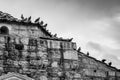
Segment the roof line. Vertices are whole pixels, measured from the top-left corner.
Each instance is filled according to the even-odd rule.
[[[73,40],[71,39],[73,38],[69,39],[57,38],[58,37],[54,38],[43,37],[39,37],[42,39],[55,40],[60,41],[64,41],[71,42]]]
[[[81,53],[85,56],[95,60],[96,61],[101,63],[107,66],[108,67],[116,70],[118,71],[120,70],[115,67],[107,65],[109,64],[104,63],[99,60],[98,60],[95,58],[91,56],[89,56],[82,52],[78,52]]]

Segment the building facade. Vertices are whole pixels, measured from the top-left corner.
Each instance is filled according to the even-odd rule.
[[[44,24],[43,21],[39,21],[40,18],[36,19],[35,22],[31,22],[31,17],[27,18],[24,18],[22,14],[21,19],[14,18],[14,17],[7,13],[0,12],[0,80],[120,80],[120,71],[116,68],[109,65],[90,56],[83,53],[79,50],[77,50],[76,43],[72,42],[72,38],[70,39],[59,38],[55,35],[52,35],[46,28],[47,24]]]

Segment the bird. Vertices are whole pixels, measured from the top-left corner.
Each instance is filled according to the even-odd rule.
[[[106,60],[107,59],[102,59],[102,62],[105,62]]]
[[[44,22],[42,21],[41,20],[40,25],[43,25]]]
[[[57,34],[54,34],[54,37],[57,37]]]
[[[108,65],[111,66],[112,64],[112,62],[109,62]]]
[[[43,27],[47,27],[47,24],[46,24],[44,25],[43,26]]]
[[[31,15],[28,19],[28,22],[31,22]]]
[[[26,21],[28,19],[26,18],[25,18],[21,21]]]
[[[89,52],[87,52],[88,57],[89,56]]]
[[[81,51],[81,47],[79,47],[77,51],[80,52]]]
[[[40,18],[39,16],[34,22],[37,23],[39,22]]]
[[[23,15],[22,13],[21,17],[22,21],[24,19]]]
[[[21,20],[22,22],[27,21],[27,18],[25,18]]]

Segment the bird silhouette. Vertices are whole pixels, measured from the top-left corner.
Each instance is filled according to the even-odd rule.
[[[106,60],[107,59],[102,59],[102,62],[105,62]]]
[[[81,51],[81,47],[79,47],[77,51],[80,52]]]
[[[38,23],[39,22],[40,18],[41,17],[38,18],[33,22]]]
[[[42,21],[41,20],[40,25],[43,25],[44,22]]]
[[[24,19],[23,15],[22,13],[21,17],[22,21]]]
[[[47,27],[47,24],[46,24],[44,25],[43,26],[43,27]]]
[[[31,22],[31,15],[28,19],[28,22]]]
[[[89,52],[87,52],[88,57],[89,56]]]
[[[112,64],[112,62],[109,62],[108,65],[111,66]]]
[[[27,21],[27,18],[25,18],[21,21]]]
[[[54,37],[57,37],[57,34],[54,34]]]

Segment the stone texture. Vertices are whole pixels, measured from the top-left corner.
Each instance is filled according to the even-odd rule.
[[[65,39],[56,37],[51,35],[43,26],[38,23],[34,23],[20,20],[18,19],[14,19],[10,17],[2,17],[4,18],[0,18],[0,29],[4,26],[8,27],[9,33],[5,32],[6,31],[0,32],[0,80],[27,80],[76,80],[120,80],[120,71],[114,67],[110,66],[105,63],[102,62],[79,51],[77,51],[76,43],[71,41],[70,39]],[[1,17],[3,15],[1,14],[0,14]]]

